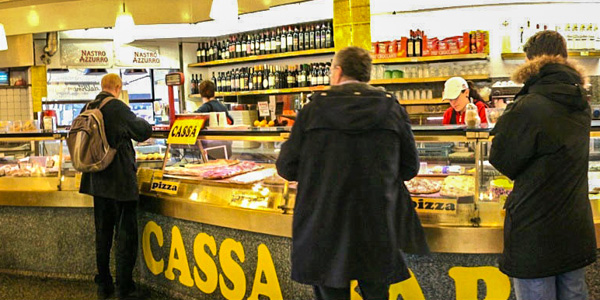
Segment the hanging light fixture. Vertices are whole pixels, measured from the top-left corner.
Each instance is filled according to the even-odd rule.
[[[0,24],[0,51],[5,50],[9,49],[8,48],[6,36],[5,30],[3,24]]]
[[[238,16],[238,0],[213,0],[209,17],[217,21],[230,21],[237,20]]]
[[[122,7],[123,9],[116,18],[114,30],[114,42],[117,44],[125,44],[133,42],[135,40],[133,35],[135,27],[135,23],[131,14],[125,10],[125,4],[123,1]]]

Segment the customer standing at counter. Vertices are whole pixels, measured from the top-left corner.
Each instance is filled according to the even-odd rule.
[[[443,116],[442,125],[459,124],[465,124],[465,115],[467,104],[471,102],[477,106],[478,114],[482,123],[487,123],[486,113],[485,108],[488,107],[475,89],[472,83],[470,84],[464,79],[461,77],[452,77],[445,82],[443,94],[443,100],[449,100],[451,107],[446,110]]]
[[[517,70],[513,77],[513,81],[524,84],[514,103],[509,105],[492,132],[495,136],[491,148],[490,163],[515,182],[514,189],[505,202],[506,215],[504,229],[504,250],[500,260],[500,270],[513,278],[516,295],[519,300],[547,299],[574,300],[588,299],[584,267],[596,261],[596,244],[593,218],[588,195],[588,173],[590,125],[591,121],[590,108],[583,89],[585,78],[581,71],[567,60],[567,50],[564,38],[556,31],[542,31],[531,37],[524,46],[527,62]]]
[[[108,101],[101,109],[105,127],[107,141],[111,147],[117,150],[113,160],[107,168],[102,171],[91,173],[83,173],[79,192],[94,196],[94,215],[96,235],[96,257],[98,272],[95,278],[98,288],[98,297],[104,299],[109,298],[114,292],[114,287],[109,265],[114,231],[116,242],[116,275],[117,295],[119,299],[139,299],[139,294],[136,290],[132,276],[138,252],[137,205],[139,197],[136,173],[135,154],[131,139],[141,142],[151,137],[152,129],[151,125],[143,119],[136,116],[125,103],[116,99]],[[122,86],[121,78],[115,74],[107,74],[102,79],[101,84],[102,90],[93,101],[85,107],[90,108],[98,107],[105,98],[112,97],[117,98],[121,94]]]
[[[388,299],[389,284],[408,279],[410,275],[400,250],[415,253],[428,252],[420,222],[412,205],[411,198],[403,182],[417,175],[419,167],[418,155],[408,116],[393,95],[369,85],[371,61],[368,51],[355,47],[347,47],[336,53],[331,68],[331,90],[313,94],[311,102],[299,113],[288,141],[282,145],[277,167],[279,174],[286,179],[298,181],[298,187],[293,220],[292,263],[292,280],[312,285],[317,299],[350,299],[350,280],[357,280],[364,299]]]
[[[205,80],[200,83],[199,90],[203,101],[203,105],[198,108],[195,112],[198,113],[221,112],[225,112],[228,124],[232,126],[234,122],[227,109],[222,103],[215,99],[215,84],[211,81]]]

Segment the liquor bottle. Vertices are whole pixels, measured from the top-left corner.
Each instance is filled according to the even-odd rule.
[[[236,69],[235,72],[235,79],[234,81],[235,91],[240,91],[240,76],[239,69]]]
[[[264,34],[261,33],[260,38],[260,53],[261,55],[266,54],[265,47],[265,41]]]
[[[330,75],[331,77],[330,70],[330,63],[326,63],[324,70],[324,85],[330,85]]]
[[[299,30],[298,39],[298,50],[302,51],[305,50],[304,43],[304,33],[303,26],[300,26]]]
[[[291,26],[289,26],[288,29],[288,34],[286,38],[287,44],[287,51],[289,52],[294,51],[293,42],[293,32]]]
[[[257,78],[257,89],[260,90],[264,89],[263,86],[263,79],[264,71],[261,65],[260,65],[256,67],[258,67]]]
[[[213,59],[213,49],[212,40],[208,45],[207,53],[206,58],[207,63],[208,61],[212,61]]]
[[[281,88],[280,86],[280,82],[279,75],[280,77],[279,70],[279,66],[275,66],[273,67],[274,69],[273,79],[274,81],[274,88],[277,89]]]
[[[281,51],[282,53],[287,51],[287,37],[285,27],[282,29],[281,38],[280,36]]]
[[[248,74],[248,68],[243,68],[243,73],[242,75],[243,81],[240,82],[242,90],[245,91],[246,91],[249,89]]]
[[[275,53],[281,53],[281,32],[279,28],[278,27],[273,37],[275,44]],[[272,42],[273,44],[273,39]]]
[[[236,46],[235,44],[236,56],[237,58],[242,57],[242,46],[239,35],[238,37],[237,35],[236,40]]]
[[[320,35],[321,41],[321,48],[326,48],[326,29],[325,24],[322,24],[321,27]]]
[[[278,53],[278,47],[277,42],[279,41],[278,34],[277,36],[274,30],[272,31],[271,32],[271,53]]]
[[[414,34],[413,30],[410,30],[410,35],[407,41],[407,56],[410,57],[414,56]]]
[[[292,68],[288,66],[287,68],[286,66],[286,75],[287,87],[289,88],[293,88],[295,87],[293,83],[294,81],[291,69]]]
[[[302,27],[304,27],[304,50],[309,50],[310,48],[310,31],[308,26],[307,25]]]
[[[268,30],[265,34],[265,54],[271,54],[271,40],[269,31]]]
[[[317,85],[323,85],[324,83],[323,73],[323,69],[321,64],[318,64],[317,69],[318,67],[317,74]]]
[[[268,81],[268,89],[275,89],[275,75],[274,66],[269,66]]]
[[[197,94],[197,86],[194,73],[193,75],[192,73],[190,83],[190,94]]]
[[[215,72],[213,72],[213,77],[210,78],[210,82],[211,80],[215,85],[215,91],[218,91],[219,89],[219,82],[218,82],[216,77],[215,76]]]
[[[243,35],[241,37],[241,57],[243,57],[247,56],[247,42],[246,37],[247,36]]]
[[[198,43],[198,46],[196,51],[197,63],[199,63],[203,62],[202,59],[202,48],[201,43]]]
[[[260,51],[260,38],[258,34],[259,33],[256,33],[254,38],[255,42],[254,55],[261,55],[262,53]]]
[[[306,78],[305,65],[301,65],[300,71],[298,73],[298,87],[306,87]]]
[[[202,74],[198,74],[197,76],[197,80],[196,82],[198,87],[198,89],[200,84],[203,80],[202,77]],[[199,90],[198,91],[199,93]]]
[[[254,55],[254,49],[255,45],[253,35],[248,34],[248,45],[247,47],[249,48],[248,52],[248,56],[253,55]]]
[[[331,48],[332,46],[332,33],[331,28],[328,22],[326,30],[326,35],[325,40],[326,40],[325,44],[325,48]]]
[[[319,49],[322,48],[321,45],[321,33],[319,24],[317,24],[315,30],[315,49]]]
[[[418,28],[415,34],[414,47],[414,56],[418,57],[422,56],[422,41],[420,28],[419,30]]]
[[[298,51],[299,49],[299,31],[297,25],[294,29],[293,36],[293,51]]]
[[[231,92],[231,76],[230,72],[226,72],[225,77],[225,92]]]
[[[231,38],[224,40],[224,51],[222,51],[222,55],[223,55],[222,59],[228,59],[231,57],[233,57],[235,50],[235,44],[232,45],[231,40]],[[233,50],[232,48],[233,46]]]
[[[269,89],[269,68],[268,70],[266,63],[263,68],[262,79],[262,88],[265,90]]]
[[[310,77],[310,85],[312,86],[316,86],[317,84],[317,68],[315,64],[311,64]]]
[[[314,25],[311,25],[310,33],[309,35],[310,49],[316,49],[315,46],[315,30]]]

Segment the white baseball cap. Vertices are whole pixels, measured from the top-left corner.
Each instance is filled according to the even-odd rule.
[[[469,89],[467,81],[461,77],[452,77],[445,82],[444,87],[443,96],[443,100],[453,100],[457,98],[463,90]]]

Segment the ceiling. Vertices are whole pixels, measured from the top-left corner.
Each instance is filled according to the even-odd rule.
[[[117,15],[122,9],[122,5],[124,1],[127,11],[132,14],[137,25],[166,24],[190,24],[211,20],[209,16],[212,0],[79,0],[0,0],[0,19],[5,28],[7,35],[11,35],[93,28],[104,28],[113,26]],[[239,14],[244,14],[261,11],[277,6],[307,1],[305,0],[238,0]]]

